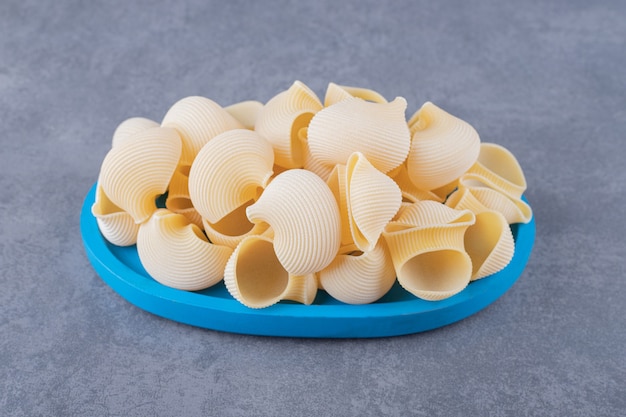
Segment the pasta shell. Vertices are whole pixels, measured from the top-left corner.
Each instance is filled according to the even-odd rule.
[[[525,177],[520,165],[514,155],[508,150],[502,146],[492,143],[482,143],[480,147],[480,153],[477,160],[461,178],[461,183],[474,182],[480,182],[514,199],[520,199],[527,186]]]
[[[314,173],[324,180],[324,182],[328,180],[333,170],[335,165],[326,164],[314,158],[309,151],[308,147],[305,147],[304,150],[305,154],[304,161],[304,169],[308,170]]]
[[[165,203],[165,207],[171,211],[185,216],[190,221],[199,227],[203,228],[202,220],[201,216],[194,207],[189,195],[188,186],[189,167],[185,166],[178,168],[174,173],[170,182]]]
[[[244,238],[234,251],[228,261],[224,271],[224,281],[229,292],[235,299],[250,308],[265,308],[277,303],[282,300],[290,300],[302,303],[307,305],[312,303],[317,293],[318,285],[315,275],[296,276],[291,274],[283,268],[275,253],[272,239],[265,236],[254,235]]]
[[[241,125],[247,129],[252,130],[254,129],[259,112],[263,107],[263,103],[258,101],[250,100],[233,104],[224,108],[227,112],[237,120]]]
[[[208,98],[197,96],[191,96],[182,99],[175,103],[167,112],[162,121],[162,126],[173,128],[180,134],[183,145],[180,165],[191,165],[197,154],[204,145],[217,135],[229,130],[245,127],[218,104]]]
[[[400,165],[405,159],[408,153],[410,144],[410,136],[404,114],[406,107],[406,99],[399,97],[389,103],[373,103],[357,98],[351,97],[325,108],[317,113],[310,122],[308,132],[308,146],[313,157],[325,165],[344,164],[352,153],[359,151],[379,170],[386,173]]]
[[[274,156],[271,145],[256,132],[243,129],[236,129],[221,134],[215,137],[200,150],[190,170],[189,177],[189,194],[195,208],[209,223],[216,223],[231,212],[250,200],[256,200],[262,189],[266,186],[272,175]]]
[[[206,219],[202,219],[203,228],[209,239],[214,243],[234,248],[246,237],[250,235],[256,235],[261,234],[270,226],[263,222],[254,224],[249,221],[246,216],[246,209],[254,201],[249,201],[239,207],[224,217],[218,222],[214,224],[209,223]]]
[[[354,243],[362,252],[369,252],[375,247],[382,232],[386,225],[394,216],[400,207],[402,200],[401,190],[393,180],[375,168],[361,152],[354,152],[347,161],[346,172],[346,183],[347,207],[349,212],[350,228]]]
[[[259,111],[255,126],[255,130],[270,142],[274,150],[276,164],[288,169],[304,167],[304,149],[306,145],[306,129],[311,119],[315,113],[322,109],[322,105],[316,94],[300,81],[296,81],[289,89],[278,94],[268,101],[263,108]]]
[[[403,208],[401,216],[388,224],[383,235],[390,251],[399,284],[409,292],[420,298],[433,301],[447,298],[463,290],[470,281],[472,274],[472,262],[464,247],[464,235],[467,228],[475,222],[475,215],[467,210],[459,211],[432,201],[422,201]]]
[[[165,193],[176,167],[181,154],[181,142],[180,138],[174,129],[158,127],[154,127],[136,133],[132,138],[112,148],[104,158],[100,173],[100,184],[104,192],[114,204],[130,214],[137,223],[141,223],[148,219],[156,209],[155,198]]]
[[[337,256],[330,265],[319,272],[320,285],[334,298],[348,304],[365,304],[373,302],[379,299],[389,291],[395,282],[396,276],[391,258],[382,239],[371,251],[350,253],[358,249],[354,246],[342,249],[343,253]]]
[[[135,134],[144,130],[155,127],[160,125],[156,122],[147,118],[139,117],[134,117],[125,120],[119,124],[114,132],[112,140],[112,147],[114,147],[130,138]]]
[[[114,204],[106,195],[99,184],[96,186],[96,193],[94,203],[92,206],[92,213],[96,219],[100,231],[105,239],[112,244],[119,246],[129,246],[136,243],[139,226],[130,215]]]
[[[470,257],[473,265],[471,280],[479,279],[493,274],[505,268],[510,262],[513,257],[515,249],[515,245],[512,233],[507,221],[501,213],[489,210],[476,214],[476,220],[474,224],[468,227],[464,237],[465,249]]]
[[[432,191],[421,190],[412,183],[409,177],[405,162],[392,172],[389,175],[401,189],[402,196],[405,201],[414,202],[426,200],[430,200],[439,202],[443,202],[444,199]]]
[[[225,266],[232,252],[231,248],[210,243],[201,230],[184,216],[165,209],[158,209],[149,220],[141,226],[138,234],[137,245],[137,251],[142,264],[151,277],[162,284],[174,288],[191,291],[200,290],[211,286],[222,280]]]
[[[461,185],[458,190],[451,194],[445,204],[456,209],[468,209],[476,213],[487,210],[493,210],[502,213],[509,224],[520,223],[528,223],[532,218],[532,209],[526,202],[521,199],[513,199],[505,195],[500,192],[485,186],[471,186]]]
[[[407,160],[407,166],[409,177],[415,186],[424,190],[432,190],[446,185],[458,179],[476,162],[480,149],[480,140],[478,134],[470,124],[448,113],[431,103],[427,101],[410,120],[409,125],[412,132],[411,148]]]
[[[341,230],[339,208],[331,190],[323,180],[313,173],[302,169],[293,169],[284,172],[274,178],[257,201],[247,208],[247,217],[252,223],[266,222],[273,228],[275,237],[274,245],[278,259],[285,269],[292,275],[305,275],[319,271],[328,265],[334,258],[338,251],[341,238]]]
[[[339,207],[341,228],[341,246],[353,245],[354,242],[350,225],[351,221],[348,206],[347,196],[348,196],[346,183],[347,179],[346,168],[344,164],[336,164],[327,181],[327,184],[332,192]]]
[[[331,82],[328,86],[326,92],[324,104],[325,107],[335,104],[349,97],[356,97],[361,99],[378,103],[387,103],[387,100],[381,95],[375,91],[365,88],[345,86],[341,86]]]

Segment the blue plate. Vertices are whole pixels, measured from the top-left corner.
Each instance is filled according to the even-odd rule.
[[[516,251],[513,259],[505,269],[493,275],[471,283],[460,293],[447,299],[434,302],[418,299],[397,284],[379,301],[365,305],[348,305],[334,299],[323,291],[319,291],[314,303],[308,306],[286,301],[263,309],[249,309],[232,298],[222,282],[204,291],[188,292],[167,287],[152,279],[140,263],[135,246],[118,247],[107,242],[103,237],[91,212],[96,187],[95,184],[85,198],[81,214],[81,230],[83,242],[89,259],[99,276],[122,297],[139,308],[168,319],[194,326],[221,331],[254,335],[322,338],[367,338],[393,336],[417,333],[441,327],[461,320],[479,311],[495,301],[513,285],[522,273],[528,261],[535,240],[535,222],[511,225],[516,242]]]

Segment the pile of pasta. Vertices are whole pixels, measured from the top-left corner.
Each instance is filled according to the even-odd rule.
[[[389,101],[370,89],[329,84],[323,101],[303,82],[297,81],[265,103],[251,100],[224,107],[205,97],[194,96],[181,99],[168,110],[161,123],[139,116],[122,121],[113,134],[112,146],[102,162],[92,212],[105,239],[116,246],[136,245],[138,256],[147,273],[162,285],[189,291],[203,290],[223,280],[230,294],[248,308],[264,308],[286,299],[311,305],[320,289],[347,304],[369,304],[383,297],[396,282],[417,297],[432,301],[442,300],[463,290],[471,281],[487,277],[507,267],[516,248],[510,224],[531,221],[531,208],[521,197],[527,186],[521,167],[511,152],[495,143],[482,143],[474,127],[427,101],[408,121],[405,114],[407,103],[401,96]]]

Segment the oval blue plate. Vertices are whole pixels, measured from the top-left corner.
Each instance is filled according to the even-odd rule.
[[[314,303],[308,306],[290,302],[283,302],[267,308],[257,310],[247,308],[232,298],[222,282],[204,291],[191,292],[183,291],[163,286],[150,277],[140,263],[135,246],[119,247],[108,243],[100,233],[96,220],[90,212],[95,196],[95,184],[85,198],[81,213],[80,227],[83,241],[88,258],[99,276],[115,291],[129,302],[142,309],[159,316],[189,325],[221,331],[253,335],[322,338],[365,338],[395,336],[421,332],[441,327],[461,320],[479,311],[495,301],[513,285],[522,273],[528,261],[535,240],[535,222],[511,225],[516,242],[516,251],[513,259],[505,269],[493,275],[471,283],[462,292],[445,300],[433,302],[418,299],[397,284],[379,301],[365,305],[348,305],[335,300],[323,291],[319,291]]]

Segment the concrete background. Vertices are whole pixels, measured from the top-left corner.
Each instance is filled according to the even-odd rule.
[[[377,1],[255,2],[181,1],[107,2],[3,0],[0,5],[0,411],[5,416],[278,416],[409,416],[614,416],[626,414],[626,283],[623,209],[626,204],[626,174],[622,166],[626,150],[626,3],[617,1],[495,1],[473,2]],[[484,140],[509,147],[524,168],[529,186],[526,194],[536,214],[537,241],[526,271],[510,291],[482,312],[450,326],[422,334],[374,340],[317,340],[257,337],[203,330],[158,318],[124,301],[97,276],[85,256],[79,232],[79,214],[84,196],[95,181],[115,126],[130,115],[160,120],[171,104],[187,95],[204,95],[224,105],[247,99],[267,100],[299,78],[321,95],[329,82],[372,88],[387,97],[405,96],[410,114],[428,99],[473,124]]]

